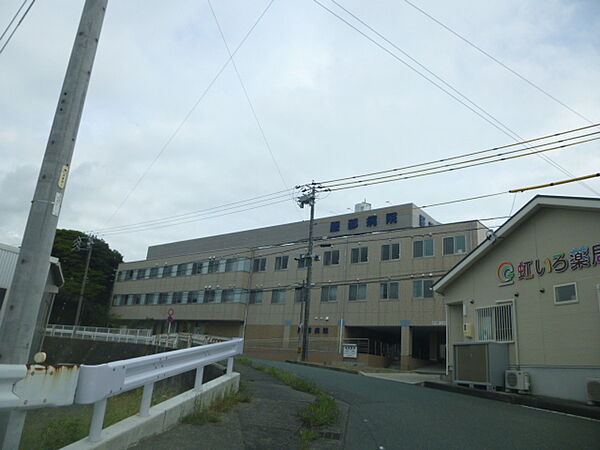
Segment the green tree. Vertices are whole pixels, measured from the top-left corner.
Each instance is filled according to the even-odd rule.
[[[118,251],[110,249],[107,243],[101,239],[96,238],[93,247],[80,322],[81,325],[96,326],[106,326],[109,319],[110,298],[115,272],[119,263],[123,260],[122,256]],[[56,235],[51,255],[59,258],[64,276],[65,283],[56,296],[50,318],[50,323],[59,324],[73,324],[75,317],[79,295],[83,278],[87,253],[85,250],[73,250],[73,245],[77,238],[86,236],[82,231],[58,229]]]

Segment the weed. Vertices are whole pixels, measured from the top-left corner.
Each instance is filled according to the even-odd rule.
[[[241,358],[237,358],[235,361],[238,363],[245,365],[252,366],[252,363],[250,359],[243,357]]]
[[[40,448],[44,450],[50,450],[59,449],[86,436],[87,430],[83,423],[80,419],[63,418],[51,422],[42,430],[40,443]]]
[[[306,427],[313,428],[320,428],[325,426],[334,424],[337,420],[339,412],[336,402],[331,396],[325,394],[323,395],[319,395],[316,400],[309,405],[299,413],[301,420]]]
[[[210,409],[197,407],[191,414],[187,416],[183,419],[183,423],[197,425],[204,425],[210,423],[220,423],[221,419],[220,415],[214,411]]]
[[[299,433],[300,447],[303,450],[307,450],[312,442],[320,438],[320,434],[314,430],[308,429],[301,429]]]
[[[221,414],[229,412],[237,403],[247,403],[251,401],[251,396],[246,385],[242,382],[238,392],[231,391],[219,400],[215,402],[214,401],[208,409],[197,405],[195,409],[191,414],[184,418],[183,422],[188,424],[203,425],[209,423],[218,423],[222,421]]]

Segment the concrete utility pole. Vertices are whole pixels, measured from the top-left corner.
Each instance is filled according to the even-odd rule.
[[[85,290],[87,282],[89,267],[93,248],[94,242],[94,237],[88,234],[87,239],[87,254],[85,268],[78,302],[74,324],[74,326],[78,326],[80,322],[80,317],[82,309],[84,298]],[[80,248],[77,249],[81,250]]]
[[[303,208],[305,204],[309,204],[311,209],[310,212],[309,231],[307,255],[303,255],[303,259],[307,266],[306,283],[304,287],[304,317],[302,331],[302,347],[301,360],[306,362],[308,354],[308,348],[309,336],[308,329],[310,313],[311,288],[312,280],[312,263],[314,258],[313,251],[314,217],[314,212],[316,189],[316,185],[314,182],[310,184],[310,190],[308,193],[304,193],[298,200],[300,207]]]
[[[108,0],[86,0],[59,99],[33,199],[15,271],[7,299],[4,305],[5,311],[0,328],[0,364],[24,364],[28,362],[43,294],[49,270],[49,261],[66,184],[100,33]],[[18,448],[25,416],[24,412],[16,410],[10,413],[0,413],[0,442],[4,450]]]

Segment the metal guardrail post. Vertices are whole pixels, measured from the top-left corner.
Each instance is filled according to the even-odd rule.
[[[234,358],[233,357],[229,357],[227,360],[227,375],[231,375],[233,371]]]
[[[142,417],[148,417],[150,414],[149,409],[150,411],[151,402],[153,391],[154,383],[149,383],[144,386],[142,398],[139,415]]]
[[[195,390],[199,390],[202,388],[203,380],[204,366],[200,367],[196,370],[196,374],[194,388]]]
[[[105,398],[95,403],[94,402],[93,414],[91,423],[90,427],[89,440],[92,442],[98,442],[101,440],[101,436],[106,408],[107,398]]]

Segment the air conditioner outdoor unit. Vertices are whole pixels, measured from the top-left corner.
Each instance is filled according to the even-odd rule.
[[[530,391],[530,378],[528,373],[526,372],[514,370],[507,370],[505,373],[505,388],[510,389],[521,391]]]
[[[592,405],[595,403],[600,403],[600,378],[587,378],[586,382],[587,404]]]

